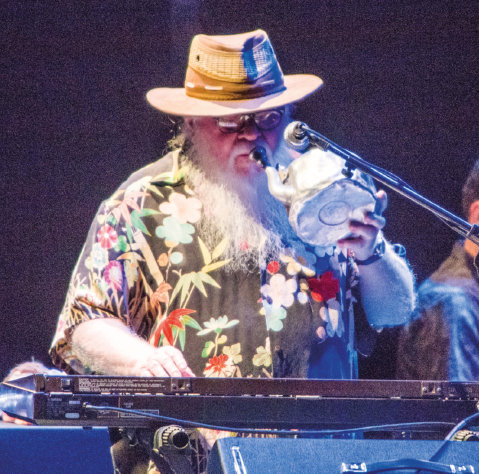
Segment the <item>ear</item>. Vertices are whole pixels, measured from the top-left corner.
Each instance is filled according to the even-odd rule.
[[[479,201],[476,201],[471,204],[469,211],[469,223],[474,224],[479,224]]]

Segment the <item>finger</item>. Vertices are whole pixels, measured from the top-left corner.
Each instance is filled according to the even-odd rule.
[[[364,220],[365,224],[369,226],[373,226],[377,231],[377,229],[381,230],[384,227],[386,223],[386,219],[382,216],[371,212],[366,212],[364,216]],[[357,224],[361,225],[361,222]]]
[[[367,225],[354,221],[350,223],[350,231],[353,233],[349,237],[338,240],[337,244],[340,248],[353,250],[354,252],[367,250],[368,249],[372,249],[376,241],[379,230],[378,228],[371,225]]]
[[[345,249],[356,250],[363,247],[364,245],[364,238],[362,237],[353,237],[355,238],[350,238],[338,240],[337,243],[338,247]]]
[[[27,426],[32,424],[23,420],[18,419],[14,419],[14,423],[20,425]]]
[[[382,214],[385,210],[386,209],[388,204],[388,199],[387,194],[384,190],[380,190],[375,195],[376,199],[376,203],[374,213],[378,215],[382,215]]]
[[[12,417],[3,412],[3,421],[6,423],[12,423],[20,425],[29,425],[32,424],[28,422],[17,418]]]
[[[359,226],[363,225],[370,226],[374,227],[376,231],[379,230],[383,229],[386,224],[386,219],[382,216],[377,215],[379,214],[368,213],[368,212],[364,214],[364,224],[361,222],[354,223]]]
[[[376,222],[377,225],[367,224],[360,222],[354,221],[349,222],[349,229],[351,233],[351,237],[363,237],[367,240],[371,240],[375,239],[380,229],[381,228],[377,226],[381,223]],[[374,219],[376,219],[376,215]]]
[[[149,370],[157,376],[164,376],[181,377],[181,371],[172,357],[174,352],[170,351],[165,348],[159,348],[155,354],[153,355],[151,364],[148,365]],[[163,371],[166,371],[166,375],[163,375]],[[161,373],[162,375],[156,375]]]
[[[148,370],[153,374],[153,377],[180,377],[181,373],[178,369],[174,363],[169,357],[165,356],[158,360],[153,361],[151,365],[148,366]]]
[[[152,377],[153,375],[146,367],[141,369],[138,376],[143,377]]]
[[[3,421],[7,423],[13,423],[15,422],[15,418],[12,417],[3,412]]]
[[[196,377],[196,376],[193,372],[189,367],[186,367],[186,369],[182,370],[182,376],[185,377]]]
[[[174,362],[176,366],[181,372],[182,376],[195,376],[191,369],[189,368],[187,363],[182,352],[174,347],[168,346],[164,346],[165,352],[167,352]]]

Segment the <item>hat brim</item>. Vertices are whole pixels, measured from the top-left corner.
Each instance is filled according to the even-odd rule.
[[[312,75],[289,75],[284,77],[285,90],[263,97],[245,100],[215,101],[203,100],[187,96],[184,88],[156,88],[149,91],[146,96],[149,103],[154,107],[168,114],[184,116],[205,116],[214,117],[254,112],[278,107],[301,100],[322,86],[323,82],[319,77]]]

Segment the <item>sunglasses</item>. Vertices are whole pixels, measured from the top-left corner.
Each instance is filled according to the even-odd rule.
[[[277,127],[280,123],[285,109],[281,108],[267,110],[250,114],[225,116],[216,118],[220,131],[226,133],[238,133],[244,129],[249,120],[253,119],[256,125],[259,130],[271,130]]]

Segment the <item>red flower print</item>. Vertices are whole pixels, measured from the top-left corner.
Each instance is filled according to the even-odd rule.
[[[279,269],[280,267],[278,262],[277,261],[273,261],[269,263],[267,267],[267,271],[271,274],[275,274]]]
[[[169,344],[172,346],[174,345],[173,333],[171,327],[175,326],[181,329],[184,328],[183,324],[180,319],[181,316],[189,314],[195,312],[195,310],[181,308],[175,310],[168,316],[162,320],[155,332],[153,340],[153,345],[157,346],[159,342],[161,334],[163,333]]]
[[[307,280],[311,293],[312,298],[316,301],[327,301],[332,298],[334,298],[339,291],[340,287],[339,283],[339,279],[335,279],[333,276],[333,272],[326,272],[319,278],[310,278]]]
[[[214,356],[213,358],[209,359],[209,365],[204,369],[206,370],[204,371],[213,369],[214,373],[216,373],[221,374],[222,370],[226,367],[226,363],[228,360],[228,356],[224,354],[222,354],[218,356]]]
[[[111,289],[121,290],[122,286],[123,278],[123,267],[121,263],[117,261],[111,261],[106,267],[104,271],[104,277]]]
[[[102,226],[97,235],[98,241],[103,249],[110,249],[116,244],[118,240],[118,236],[115,230],[109,225],[105,224],[106,225]]]

